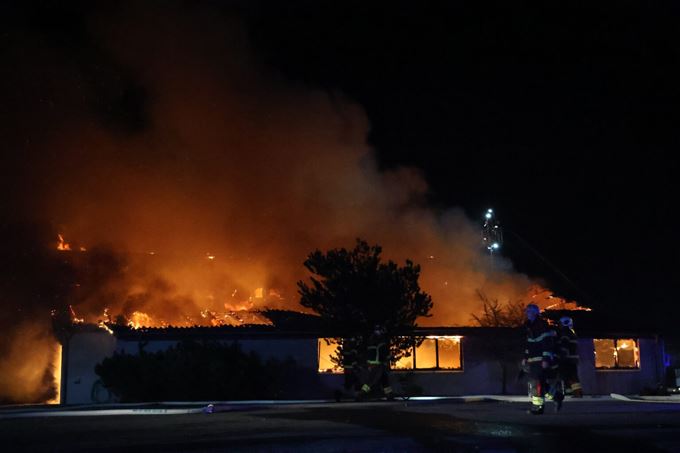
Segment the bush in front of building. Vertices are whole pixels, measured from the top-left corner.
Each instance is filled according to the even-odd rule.
[[[138,354],[118,353],[96,365],[95,370],[106,387],[123,402],[178,401],[213,401],[259,399],[276,399],[285,396],[286,388],[299,372],[293,359],[282,360],[272,359],[264,361],[256,354],[243,352],[237,344],[226,345],[216,342],[185,341],[163,351],[147,352],[141,346]]]

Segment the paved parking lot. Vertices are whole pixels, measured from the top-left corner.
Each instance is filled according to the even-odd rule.
[[[79,416],[28,416],[21,418],[6,418],[11,411],[0,411],[0,436],[3,451],[97,452],[110,451],[179,451],[202,452],[231,451],[406,451],[521,452],[550,451],[574,453],[581,451],[663,451],[680,452],[680,404],[618,401],[608,398],[588,398],[566,402],[562,411],[555,413],[549,408],[542,417],[526,414],[527,403],[520,398],[497,401],[481,399],[419,400],[362,403],[264,404],[217,405],[218,412],[210,414],[199,412],[200,407],[183,407],[177,412],[197,412],[166,415],[155,414],[153,408],[146,407],[135,415],[119,414],[133,409],[118,410],[119,415],[100,415],[106,411]]]

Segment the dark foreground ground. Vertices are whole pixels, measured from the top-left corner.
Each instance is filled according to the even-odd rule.
[[[0,451],[94,452],[132,451],[205,452],[232,451],[318,452],[411,451],[512,452],[550,451],[575,453],[586,451],[600,452],[621,451],[655,452],[660,451],[680,452],[680,404],[619,402],[608,398],[587,398],[579,401],[567,401],[561,413],[553,413],[551,406],[543,416],[526,415],[526,403],[503,401],[464,402],[460,400],[352,403],[223,406],[223,412],[170,415],[100,415],[12,418],[11,411],[0,411]]]

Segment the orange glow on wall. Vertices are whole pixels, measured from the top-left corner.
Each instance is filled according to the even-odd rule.
[[[54,377],[54,382],[56,393],[54,397],[46,402],[48,404],[61,404],[61,385],[62,363],[62,357],[63,349],[61,344],[57,342],[56,350],[52,364],[52,368],[54,371],[53,375]]]

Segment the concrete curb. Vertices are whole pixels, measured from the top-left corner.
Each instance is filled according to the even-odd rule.
[[[0,409],[0,419],[50,417],[80,417],[127,415],[170,415],[227,412],[254,410],[274,407],[297,406],[315,406],[327,404],[332,406],[339,404],[334,400],[249,400],[245,401],[223,401],[211,402],[207,401],[189,402],[163,402],[84,405],[80,406],[53,406],[22,408],[12,408]],[[486,402],[529,403],[529,396],[519,395],[468,395],[466,396],[427,396],[411,397],[407,401],[397,400],[391,403],[425,404],[448,403],[462,404]],[[674,401],[657,399],[669,397],[628,397],[612,393],[610,396],[597,396],[578,399],[567,397],[569,403],[576,402],[611,401],[615,399],[624,401],[666,403],[670,402],[675,403],[680,402],[680,398],[676,397]],[[359,405],[374,404],[387,404],[383,401],[355,403]]]
[[[619,394],[614,393],[610,394],[611,398],[621,401],[643,403],[651,403],[674,404],[680,404],[680,396],[676,395],[664,396],[627,396]]]

